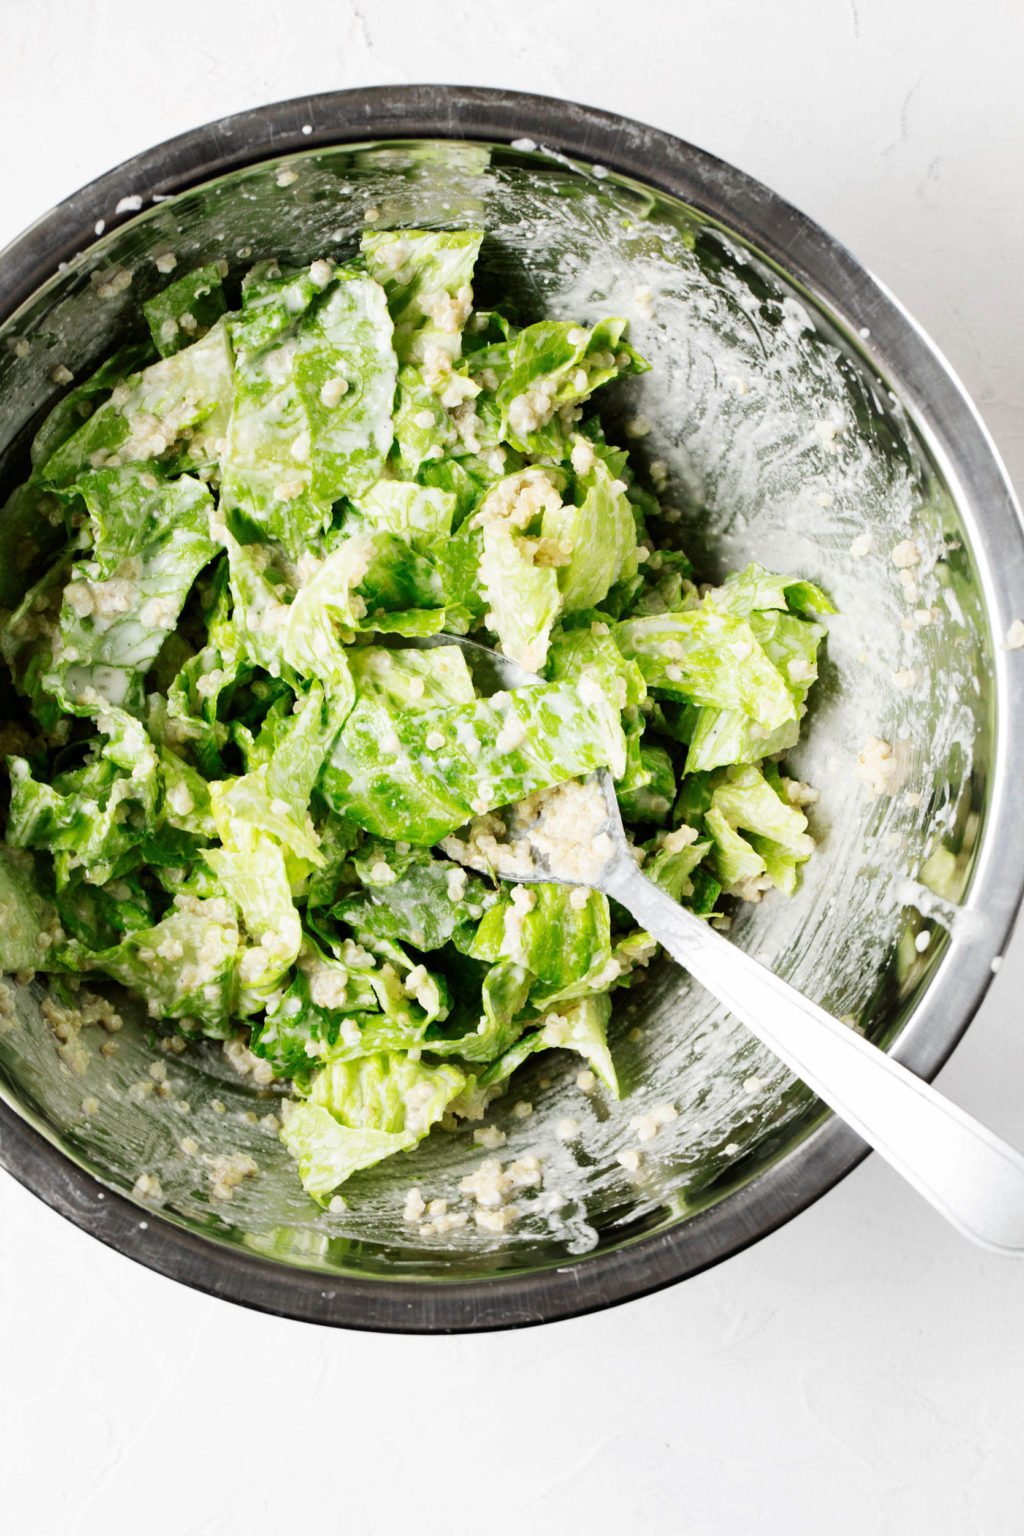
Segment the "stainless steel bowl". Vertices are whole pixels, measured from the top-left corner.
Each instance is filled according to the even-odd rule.
[[[928,1078],[943,1064],[981,1000],[1022,895],[1024,824],[1012,801],[1024,768],[1024,658],[1001,647],[1011,620],[1024,610],[1024,542],[1018,510],[993,446],[953,375],[912,321],[839,244],[763,186],[689,145],[633,122],[559,101],[473,89],[417,86],[333,94],[269,107],[212,124],[141,155],[65,201],[0,256],[0,441],[5,479],[18,479],[28,430],[57,392],[50,375],[58,363],[79,376],[136,326],[140,301],[164,282],[153,255],[172,249],[180,269],[224,255],[236,269],[268,254],[297,262],[350,251],[362,224],[481,224],[488,233],[477,297],[513,293],[526,315],[632,314],[634,337],[656,368],[608,397],[612,415],[651,423],[633,447],[640,461],[665,460],[680,540],[710,577],[753,557],[823,583],[840,607],[797,768],[823,791],[813,817],[821,845],[795,900],[772,899],[738,917],[734,937]],[[624,999],[612,1035],[627,1094],[618,1105],[579,1092],[571,1064],[544,1057],[512,1097],[534,1105],[528,1120],[504,1110],[505,1158],[535,1150],[545,1158],[545,1192],[502,1239],[470,1227],[442,1238],[421,1238],[401,1220],[406,1187],[446,1196],[482,1155],[467,1127],[351,1181],[346,1211],[321,1214],[302,1197],[286,1154],[262,1124],[274,1098],[236,1075],[213,1047],[168,1059],[168,1096],[144,1088],[152,1055],[142,1019],[131,1018],[111,1058],[94,1051],[83,1077],[68,1068],[39,1012],[40,982],[19,989],[17,1025],[0,1036],[0,1161],[29,1188],[85,1230],[157,1270],[217,1295],[309,1321],[402,1331],[481,1329],[546,1321],[625,1300],[700,1271],[763,1236],[835,1185],[865,1148],[670,965]],[[638,1179],[615,1160],[649,1094],[678,1104],[681,1118],[657,1140]],[[241,1146],[261,1167],[228,1204],[213,1198],[202,1159]],[[871,735],[893,746],[897,792],[873,795],[856,762]],[[908,593],[890,553],[909,537],[923,552]],[[140,1171],[157,1173],[164,1200],[147,1207],[131,1194]],[[580,1121],[581,1139],[563,1145],[552,1128],[567,1113]],[[28,573],[1,572],[7,602]],[[185,1134],[201,1146],[199,1159],[179,1150]]]

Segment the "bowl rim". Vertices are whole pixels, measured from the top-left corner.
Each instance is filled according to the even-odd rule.
[[[105,234],[139,214],[112,214],[127,187],[147,210],[156,202],[248,165],[346,144],[424,139],[531,145],[624,176],[680,199],[741,236],[830,310],[892,386],[937,463],[972,533],[986,612],[993,627],[995,748],[986,820],[966,905],[986,913],[985,942],[959,943],[956,932],[891,1052],[926,1080],[934,1077],[958,1043],[984,997],[1024,896],[1024,819],[1015,815],[1010,787],[1024,772],[1024,688],[1024,667],[1000,643],[1014,617],[1024,613],[1024,520],[998,453],[974,406],[940,351],[879,281],[821,227],[755,178],[670,133],[603,110],[557,98],[478,87],[423,84],[341,90],[278,102],[209,122],[145,150],[65,198],[0,252],[0,325],[6,322],[59,268],[95,243],[97,221],[105,220]],[[277,1315],[334,1326],[403,1333],[470,1332],[525,1326],[580,1315],[652,1293],[720,1262],[773,1232],[828,1192],[868,1154],[863,1141],[829,1114],[781,1159],[724,1200],[661,1232],[553,1268],[470,1280],[362,1278],[280,1264],[192,1231],[104,1185],[0,1097],[0,1167],[75,1225],[137,1262],[195,1289]]]

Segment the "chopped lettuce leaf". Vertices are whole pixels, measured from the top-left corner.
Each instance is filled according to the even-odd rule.
[[[70,713],[90,713],[112,704],[140,714],[144,703],[144,678],[178,619],[194,580],[217,550],[207,531],[212,498],[204,483],[187,476],[165,481],[146,466],[135,464],[86,474],[77,484],[88,507],[95,538],[90,557],[73,565],[63,594],[59,637],[51,666],[42,683]]]
[[[377,699],[361,697],[344,724],[321,778],[321,791],[334,809],[374,834],[420,844],[434,843],[481,812],[515,801],[535,791],[608,765],[615,773],[623,760],[624,744],[617,709],[596,690],[584,696],[567,683],[540,685],[423,715],[396,715]]]
[[[434,352],[449,360],[459,357],[462,330],[472,305],[472,276],[483,236],[481,231],[388,231],[365,231],[360,245],[370,273],[384,289],[395,329],[395,350],[401,363],[435,362]]]
[[[0,844],[0,974],[53,969],[55,956],[54,938],[59,928],[56,911],[39,889],[35,867],[30,855],[18,852],[14,848]]]
[[[391,323],[380,285],[354,271],[331,274],[324,263],[326,290],[322,295],[312,279],[281,278],[249,291],[233,334],[237,349],[233,405],[222,465],[222,509],[242,511],[265,535],[280,541],[295,559],[329,524],[332,506],[342,496],[366,493],[378,479],[392,440],[391,408],[396,376]]]
[[[49,456],[39,472],[43,483],[65,489],[89,471],[154,459],[178,471],[217,464],[230,414],[233,368],[227,330],[221,321],[203,338],[116,384],[109,398]]]
[[[229,904],[217,898],[205,901],[192,899],[182,909],[174,910],[152,928],[129,933],[119,945],[91,956],[92,964],[145,999],[152,1017],[178,1019],[186,1030],[227,1039],[234,1031],[239,978],[239,933]]]
[[[227,307],[221,280],[227,273],[227,263],[217,262],[199,268],[181,277],[142,306],[155,345],[162,358],[170,356],[203,337],[225,312]]]
[[[450,1102],[467,1086],[466,1075],[453,1065],[431,1066],[398,1053],[382,1053],[348,1062],[338,1061],[325,1066],[314,1079],[306,1102],[289,1101],[285,1107],[282,1140],[298,1163],[303,1186],[313,1198],[324,1199],[355,1172],[399,1151],[408,1151],[438,1122]]]

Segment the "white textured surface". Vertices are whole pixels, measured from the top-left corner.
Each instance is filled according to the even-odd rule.
[[[383,1536],[478,1527],[489,1532],[766,1536],[821,1530],[831,1536],[996,1536],[1021,1530],[1024,1348],[1020,1267],[967,1249],[873,1159],[817,1207],[753,1250],[685,1286],[608,1314],[529,1333],[454,1340],[336,1335],[243,1312],[181,1289],[104,1250],[0,1177],[0,1313],[4,1322],[0,1443],[5,1528],[32,1536],[232,1536],[303,1524]],[[0,125],[6,149],[1,237],[12,235],[50,203],[129,154],[210,117],[307,91],[415,79],[454,79],[576,97],[674,130],[761,177],[843,238],[933,333],[979,402],[1019,484],[1024,483],[1024,334],[1020,304],[1024,211],[1019,189],[1024,110],[1019,84],[1024,12],[997,0],[884,0],[612,4],[605,0],[406,0],[402,3],[180,1],[175,7],[0,0],[6,51]],[[941,1086],[1000,1131],[1024,1144],[1024,1045],[1018,1001],[1024,979],[1024,940],[1019,941]]]

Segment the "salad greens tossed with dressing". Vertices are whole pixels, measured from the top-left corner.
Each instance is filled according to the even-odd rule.
[[[31,473],[0,516],[0,646],[8,671],[5,744],[10,795],[0,867],[0,967],[51,972],[53,992],[71,1007],[82,976],[117,981],[146,1003],[153,1019],[187,1037],[242,1041],[290,1088],[282,1134],[310,1194],[323,1201],[355,1171],[415,1145],[438,1121],[479,1116],[522,1061],[541,1049],[573,1051],[617,1093],[607,1031],[614,991],[631,985],[655,949],[602,894],[552,884],[517,890],[462,867],[437,846],[475,816],[500,832],[500,807],[607,766],[640,860],[666,891],[704,916],[724,897],[792,890],[811,849],[800,786],[782,776],[775,758],[796,742],[824,630],[810,615],[831,608],[816,587],[753,565],[714,588],[698,587],[662,509],[604,433],[590,398],[600,386],[648,367],[626,340],[626,321],[518,323],[499,310],[472,310],[478,231],[372,231],[350,264],[253,268],[233,308],[222,263],[187,273],[143,306],[153,341],[122,350],[60,400],[35,435]],[[481,698],[459,648],[402,648],[401,637],[473,634],[545,679],[533,688]]]

